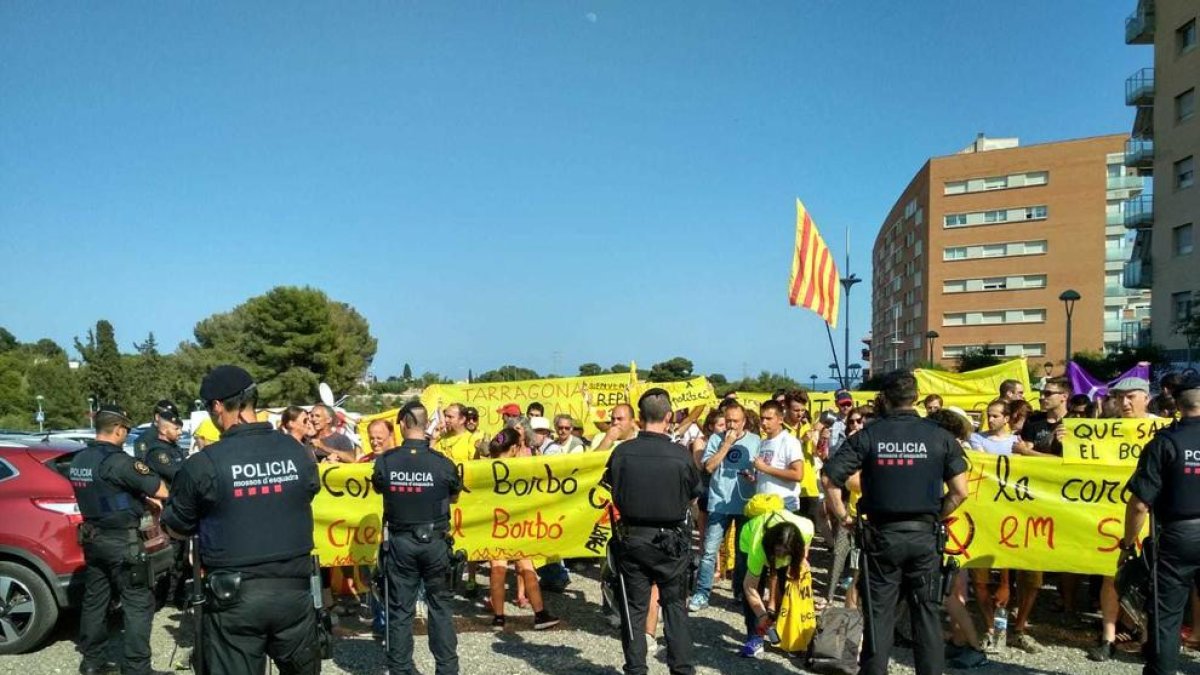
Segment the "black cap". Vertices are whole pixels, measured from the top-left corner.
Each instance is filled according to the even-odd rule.
[[[95,414],[95,423],[98,428],[108,426],[115,423],[131,429],[135,426],[132,420],[126,411],[121,407],[115,404],[101,404]]]
[[[1176,389],[1176,393],[1180,393],[1184,391],[1195,389],[1200,389],[1200,373],[1195,372],[1191,372],[1184,375]]]
[[[178,408],[173,402],[164,399],[155,404],[154,413],[160,418],[176,424],[181,423],[181,417]]]
[[[473,407],[466,407],[463,412],[464,418],[478,420],[479,418],[479,413],[477,409]]]
[[[202,381],[199,394],[202,401],[207,402],[224,400],[241,393],[255,384],[248,372],[239,367],[231,365],[222,365],[215,368],[206,375]]]

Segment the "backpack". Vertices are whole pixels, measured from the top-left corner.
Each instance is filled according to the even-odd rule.
[[[807,668],[815,672],[826,673],[844,673],[852,675],[858,671],[858,659],[864,633],[864,620],[862,614],[858,609],[829,607],[817,619],[816,632],[812,639],[807,657]]]

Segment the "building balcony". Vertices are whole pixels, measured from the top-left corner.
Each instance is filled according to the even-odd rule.
[[[1153,0],[1139,0],[1136,10],[1125,21],[1125,41],[1127,45],[1142,44],[1153,44],[1155,31],[1155,10]]]
[[[1140,190],[1143,186],[1143,181],[1142,177],[1134,175],[1125,175],[1121,176],[1111,176],[1107,178],[1106,187],[1107,190]]]
[[[1144,194],[1125,201],[1123,210],[1124,214],[1124,223],[1126,228],[1136,230],[1153,228],[1153,196]]]
[[[1124,166],[1135,169],[1144,172],[1152,171],[1153,167],[1154,153],[1153,141],[1146,139],[1131,139],[1126,141],[1124,155]]]
[[[1133,259],[1126,266],[1124,272],[1124,287],[1132,289],[1151,289],[1153,280],[1153,266],[1151,260]]]
[[[1118,212],[1106,214],[1106,226],[1124,226],[1124,213],[1119,211]]]
[[[1148,67],[1139,70],[1126,80],[1125,91],[1125,100],[1127,106],[1149,107],[1153,106],[1155,91],[1155,75],[1154,68]]]
[[[1119,247],[1115,248],[1106,248],[1105,257],[1106,262],[1111,262],[1116,261],[1123,262],[1129,260],[1129,250],[1124,247]]]

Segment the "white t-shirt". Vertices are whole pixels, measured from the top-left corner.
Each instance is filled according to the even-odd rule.
[[[793,435],[786,432],[762,441],[757,456],[776,469],[788,469],[795,461],[803,462],[804,457],[801,442]],[[799,485],[797,481],[785,480],[759,472],[757,478],[757,492],[780,495],[790,507],[799,496]]]
[[[977,432],[972,434],[969,443],[972,449],[979,450],[998,455],[1009,455],[1013,454],[1013,446],[1021,438],[1014,434],[1002,439],[999,439]]]

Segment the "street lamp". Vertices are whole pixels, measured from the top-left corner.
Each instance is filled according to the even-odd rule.
[[[811,390],[816,391],[816,384],[818,377],[816,374],[810,374],[809,378],[811,381]]]
[[[1075,302],[1081,299],[1080,293],[1072,289],[1064,290],[1060,295],[1058,299],[1064,303],[1066,315],[1066,358],[1063,364],[1070,364],[1072,353],[1071,349],[1072,333],[1072,318]]]
[[[836,362],[829,364],[830,374],[830,378],[836,382],[841,380],[838,364]]]
[[[194,405],[193,411],[200,411],[204,409],[203,403],[201,399],[194,399],[193,405]]]
[[[940,337],[939,333],[935,330],[931,330],[926,333],[926,338],[928,341],[928,360],[931,364],[934,363],[934,346],[936,339]]]
[[[862,370],[862,365],[858,363],[852,363],[847,368],[849,383],[852,383],[859,378]]]
[[[39,433],[44,432],[44,412],[42,406],[43,396],[39,394],[40,395],[36,395],[37,406],[37,410],[35,418],[39,426]]]
[[[95,396],[88,396],[89,416],[89,422],[91,427],[94,432],[95,428]]]

